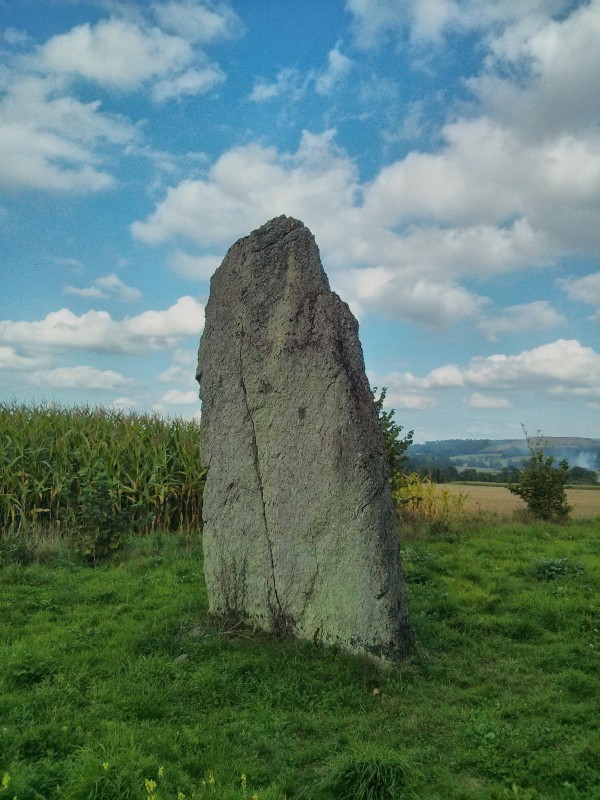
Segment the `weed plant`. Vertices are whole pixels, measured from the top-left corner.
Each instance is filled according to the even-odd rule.
[[[437,485],[428,478],[423,477],[418,473],[414,472],[406,475],[397,472],[394,476],[392,494],[400,518],[404,523],[411,522],[437,522],[437,528],[447,529],[452,522],[456,522],[464,516],[464,506],[468,495],[461,491],[451,491],[443,486]]]
[[[385,670],[364,659],[293,640],[277,640],[244,628],[228,629],[208,620],[199,538],[165,533],[130,539],[118,558],[94,568],[57,550],[54,562],[4,565],[0,578],[0,800],[182,800],[214,798],[273,800],[338,800],[342,798],[434,800],[502,800],[507,797],[552,800],[600,800],[600,538],[596,523],[572,522],[560,527],[545,523],[492,526],[465,525],[444,535],[420,532],[404,548],[407,591],[417,644],[410,659]]]

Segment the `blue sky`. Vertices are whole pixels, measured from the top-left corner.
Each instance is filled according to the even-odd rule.
[[[398,421],[420,441],[456,437],[520,437],[522,425],[546,435],[600,436],[600,0],[319,0],[235,1],[0,0],[0,400],[103,404],[188,416],[199,412],[194,367],[210,276],[231,244],[277,214],[300,218],[315,234],[331,284],[357,316],[371,385],[386,387]]]

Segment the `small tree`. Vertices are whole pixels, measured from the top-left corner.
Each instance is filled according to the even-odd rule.
[[[544,445],[539,431],[534,441],[528,436],[527,431],[523,428],[531,456],[524,464],[517,483],[508,485],[509,491],[524,500],[532,516],[540,519],[558,522],[566,520],[571,510],[567,502],[565,487],[567,480],[569,468],[567,460],[562,460],[556,469],[553,465],[555,459],[551,456],[545,456]]]
[[[387,411],[382,408],[387,392],[387,388],[383,387],[377,399],[377,387],[373,391],[376,409],[383,433],[385,450],[390,470],[390,478],[393,489],[398,483],[403,464],[406,460],[405,452],[412,443],[414,431],[409,431],[402,439],[401,434],[403,427],[394,421],[394,410]]]

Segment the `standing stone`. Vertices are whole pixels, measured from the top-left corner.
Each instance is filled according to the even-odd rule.
[[[356,320],[345,303],[330,289],[313,235],[301,222],[281,215],[234,244],[212,278],[197,372],[202,403],[201,432],[202,460],[208,471],[203,503],[204,568],[211,613],[239,616],[267,631],[340,646],[391,661],[405,654],[410,638],[396,528],[381,430],[366,375]]]

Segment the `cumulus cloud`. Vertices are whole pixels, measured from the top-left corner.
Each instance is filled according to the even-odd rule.
[[[330,239],[334,232],[337,215],[350,206],[355,189],[356,169],[353,163],[336,149],[333,142],[334,130],[318,135],[304,132],[297,152],[280,154],[275,148],[265,147],[256,143],[231,149],[221,156],[210,169],[206,178],[195,180],[186,180],[168,190],[165,198],[145,221],[137,221],[132,226],[133,235],[149,244],[157,244],[182,235],[202,246],[228,247],[234,239],[246,234],[269,218],[284,212],[309,221],[321,219],[320,231],[324,232],[324,221],[330,219]]]
[[[87,23],[75,27],[66,33],[53,36],[38,50],[35,65],[43,72],[72,75],[123,90],[137,89],[146,81],[163,75],[179,72],[191,63],[193,56],[191,46],[185,39],[166,33],[158,28],[143,28],[129,21],[113,18],[91,25]]]
[[[92,287],[76,287],[69,285],[65,286],[64,293],[95,299],[114,299],[126,302],[134,302],[138,300],[142,297],[142,293],[137,289],[126,284],[115,274],[100,277],[94,280]]]
[[[580,398],[588,403],[594,403],[600,396],[600,354],[574,340],[560,340],[514,354],[499,353],[472,358],[467,365],[447,364],[432,370],[422,377],[408,372],[392,372],[381,377],[371,376],[371,383],[388,387],[386,405],[399,408],[428,409],[444,403],[443,397],[458,390],[472,389],[463,400],[469,408],[487,410],[512,408],[525,396],[540,396],[540,392],[547,392],[547,396]]]
[[[222,257],[213,255],[194,256],[178,249],[169,256],[168,263],[169,267],[178,275],[182,277],[201,280],[209,280],[222,261]]]
[[[55,389],[82,389],[94,391],[114,391],[135,384],[135,381],[113,370],[100,370],[87,366],[76,366],[74,367],[61,367],[36,371],[28,376],[28,383],[34,386]]]
[[[113,320],[108,312],[92,310],[79,316],[65,308],[48,314],[44,319],[32,322],[18,321],[0,321],[0,341],[9,345],[18,345],[43,349],[80,349],[99,352],[134,353],[164,349],[175,345],[188,336],[199,336],[204,323],[204,307],[192,297],[186,296],[181,298],[171,307],[163,311],[150,310],[134,317],[127,317],[120,321]]]
[[[0,345],[0,369],[13,370],[30,370],[37,367],[41,364],[41,359],[26,355],[20,355],[11,347]]]
[[[488,70],[470,81],[470,86],[495,116],[517,127],[534,138],[572,132],[590,126],[595,126],[600,108],[597,86],[600,73],[600,55],[597,44],[600,33],[600,1],[592,0],[581,4],[564,17],[552,18],[551,13],[526,16],[507,27],[490,40],[490,55],[487,62]],[[505,72],[516,69],[528,76],[528,80],[516,82],[507,78]]]
[[[73,192],[94,192],[113,187],[116,182],[112,174],[101,167],[107,156],[116,149],[133,152],[141,139],[139,128],[126,118],[103,111],[100,101],[82,102],[75,97],[76,83],[82,81],[122,92],[147,91],[157,103],[205,93],[225,81],[225,74],[218,64],[210,60],[202,48],[212,41],[237,35],[241,30],[237,16],[226,3],[214,4],[171,1],[166,3],[155,3],[148,9],[127,15],[125,7],[114,6],[115,14],[94,24],[86,23],[54,36],[35,48],[30,40],[10,30],[4,33],[4,40],[23,47],[24,51],[10,60],[0,76],[0,153],[0,186]]]
[[[305,94],[312,79],[312,74],[304,75],[299,69],[287,67],[279,70],[274,80],[270,81],[264,78],[260,77],[256,79],[252,91],[249,96],[249,100],[256,103],[261,103],[273,100],[284,96],[293,102],[299,101]]]
[[[575,393],[587,393],[600,387],[600,355],[591,348],[582,346],[577,340],[560,340],[514,355],[499,354],[473,358],[463,373],[465,384],[474,386],[490,388],[509,388],[518,389],[536,386],[543,386]]]
[[[600,355],[591,348],[582,346],[577,340],[559,340],[514,355],[500,354],[473,357],[465,368],[452,364],[439,367],[421,378],[410,373],[390,373],[381,379],[382,384],[398,389],[430,390],[469,386],[485,389],[519,389],[543,386],[581,393],[600,386]]]
[[[100,167],[100,154],[107,148],[130,145],[137,139],[137,130],[129,121],[116,115],[102,112],[100,101],[83,103],[64,93],[62,81],[30,75],[18,76],[5,87],[5,94],[0,99],[0,184],[9,187],[60,190],[76,192],[101,190],[114,186],[114,178]]]
[[[270,81],[262,76],[257,78],[248,99],[256,103],[262,103],[285,97],[288,101],[297,102],[303,98],[311,86],[318,95],[329,96],[347,76],[352,69],[353,61],[341,52],[339,42],[328,54],[326,66],[320,71],[316,70],[310,70],[303,72],[294,67],[285,67],[278,71],[274,80]]]
[[[464,33],[475,30],[486,31],[515,26],[522,26],[528,30],[535,30],[548,15],[561,13],[568,9],[570,0],[507,0],[484,3],[479,0],[407,0],[401,3],[391,0],[346,0],[346,8],[353,15],[356,43],[363,48],[378,47],[390,38],[400,45],[410,40],[415,44],[438,43],[446,34],[458,31]]]
[[[477,392],[469,396],[468,403],[471,408],[486,409],[502,409],[511,407],[511,403],[506,399],[501,397],[487,395]]]
[[[192,0],[186,0],[182,2],[172,1],[152,4],[150,9],[162,28],[190,41],[204,45],[214,41],[233,38],[243,34],[243,26],[240,19],[226,3],[203,3]]]
[[[490,341],[497,341],[502,334],[513,333],[520,333],[530,330],[538,330],[567,323],[566,318],[555,310],[548,301],[535,301],[527,304],[520,304],[507,307],[494,316],[490,315],[478,323],[478,327]]]
[[[159,374],[158,379],[163,382],[174,384],[185,387],[195,387],[197,393],[197,384],[195,377],[198,355],[196,350],[185,350],[178,348],[173,354],[171,366]]]
[[[318,135],[304,132],[296,153],[285,153],[254,143],[225,152],[200,180],[185,180],[168,190],[151,215],[132,224],[133,235],[151,245],[184,236],[203,248],[222,248],[272,217],[284,212],[302,219],[317,236],[328,269],[340,270],[331,280],[348,295],[358,313],[371,310],[436,326],[483,315],[488,301],[460,284],[463,278],[481,278],[514,270],[547,265],[573,245],[583,250],[600,236],[591,219],[600,200],[600,139],[598,153],[578,151],[586,166],[572,172],[566,167],[578,146],[567,141],[557,155],[557,144],[523,149],[510,132],[485,119],[456,122],[443,128],[447,147],[436,154],[415,152],[381,170],[372,182],[360,185],[354,162],[335,146],[334,130]],[[557,324],[561,319],[540,301],[527,309],[541,324]],[[494,335],[504,332],[499,320]],[[185,259],[178,255],[176,262],[185,267]]]
[[[415,322],[434,328],[443,328],[466,319],[476,318],[487,304],[487,299],[479,296],[462,287],[450,283],[418,279],[415,275],[397,274],[391,269],[374,268],[351,270],[344,275],[336,276],[336,287],[339,283],[343,295],[359,316],[368,311],[374,311],[387,316]]]
[[[328,54],[328,60],[326,69],[315,77],[315,89],[318,94],[325,95],[330,95],[338,85],[350,72],[353,64],[352,60],[341,52],[339,43]]]
[[[111,405],[117,409],[133,409],[138,405],[137,401],[130,398],[126,396],[121,396],[112,401]]]
[[[488,53],[481,72],[470,85],[482,104],[472,106],[469,117],[456,115],[442,128],[434,151],[415,149],[383,168],[370,181],[361,183],[355,163],[335,145],[334,130],[318,135],[305,132],[296,152],[283,152],[254,143],[223,153],[201,180],[186,180],[169,188],[150,216],[133,224],[133,235],[151,245],[184,236],[206,251],[223,248],[272,216],[285,213],[301,218],[316,235],[334,286],[340,289],[358,314],[373,312],[439,327],[472,318],[491,341],[511,331],[562,324],[563,318],[542,300],[494,314],[486,297],[472,290],[472,281],[523,269],[548,267],[567,253],[590,254],[600,246],[600,134],[595,126],[553,127],[535,136],[522,122],[527,113],[502,116],[483,87],[510,85],[515,91],[531,93],[524,101],[527,107],[542,96],[547,76],[562,74],[563,95],[580,92],[577,81],[596,86],[600,73],[587,47],[584,60],[593,79],[570,73],[555,52],[563,33],[570,53],[586,43],[586,27],[594,32],[600,0],[573,10],[566,2],[533,0],[486,4],[468,0],[412,0],[404,5],[384,0],[347,0],[365,45],[390,36],[440,44],[448,31],[476,31]],[[281,71],[274,83],[256,83],[254,100],[305,93],[309,77],[292,69]],[[349,71],[338,44],[330,53],[329,68]],[[600,98],[584,95],[589,120],[599,118]]]
[[[191,405],[199,403],[198,391],[182,391],[178,389],[170,389],[161,398],[160,402],[166,405]]]
[[[225,82],[225,73],[217,64],[211,64],[201,69],[190,69],[171,78],[159,80],[153,88],[153,96],[159,103],[174,98],[178,99],[189,95],[204,94],[219,84]]]
[[[214,7],[201,3],[173,2],[151,4],[150,11],[161,27],[155,25],[140,15],[130,18],[110,17],[91,25],[87,23],[75,27],[65,33],[55,35],[39,48],[32,60],[33,66],[42,72],[87,80],[122,91],[134,91],[150,84],[155,99],[160,102],[184,95],[205,93],[225,80],[225,75],[218,64],[211,62],[200,47],[218,39],[231,38],[241,31],[239,20],[230,7],[224,3]]]
[[[595,307],[597,313],[594,318],[600,321],[600,271],[583,277],[579,279],[571,278],[559,280],[559,283],[570,298],[574,300],[586,303]]]

